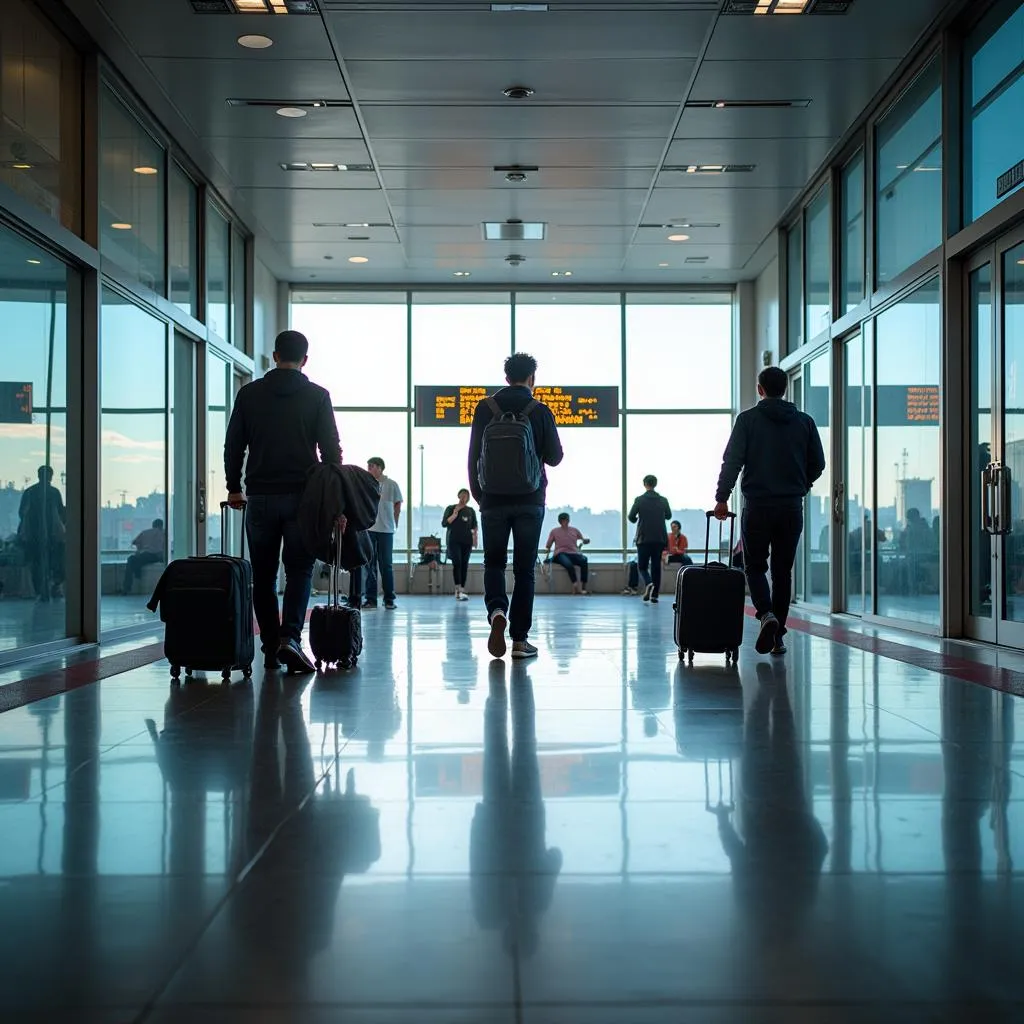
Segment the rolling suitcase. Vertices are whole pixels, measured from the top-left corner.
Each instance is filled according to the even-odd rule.
[[[175,560],[166,567],[147,606],[154,613],[159,606],[161,620],[165,623],[164,653],[170,664],[171,677],[177,682],[183,668],[187,678],[196,670],[219,671],[226,682],[234,670],[241,670],[247,679],[251,676],[255,652],[251,565],[245,558],[245,510],[243,505],[241,558],[226,555],[226,523],[221,527],[221,554]],[[221,502],[222,518],[228,506]]]
[[[362,650],[363,642],[361,626],[361,613],[357,607],[341,606],[339,571],[342,542],[336,531],[335,541],[334,564],[331,568],[328,604],[314,607],[310,616],[309,631],[309,641],[317,670],[326,665],[336,665],[342,668],[354,667]]]
[[[685,567],[678,573],[674,608],[674,634],[680,660],[687,658],[692,664],[694,653],[725,653],[727,663],[737,661],[743,633],[745,596],[745,578],[743,573],[718,560],[709,561],[710,536],[713,511],[707,513],[707,527],[704,564]],[[733,547],[736,515],[730,512],[730,553]],[[722,525],[719,529],[719,552],[722,545]]]

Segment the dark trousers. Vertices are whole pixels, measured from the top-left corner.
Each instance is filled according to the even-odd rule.
[[[645,542],[637,544],[637,556],[639,575],[645,586],[653,583],[653,595],[659,595],[662,573],[661,556],[666,543],[660,542]]]
[[[448,546],[448,556],[453,568],[453,581],[455,586],[464,587],[467,581],[468,569],[472,546],[464,543],[451,542]]]
[[[563,552],[553,556],[553,562],[565,568],[573,585],[577,582],[576,567],[580,569],[580,582],[585,585],[588,580],[588,559],[580,553],[571,553]]]
[[[510,505],[481,510],[481,523],[483,532],[485,605],[489,616],[497,609],[508,615],[510,635],[513,641],[526,641],[531,627],[535,588],[535,568],[545,507],[537,505]],[[510,605],[505,586],[505,573],[510,535],[513,543],[513,564],[514,586]]]
[[[759,618],[771,611],[780,623],[779,635],[784,634],[792,597],[792,575],[798,543],[803,527],[802,506],[746,506],[742,512],[741,531],[746,575],[751,598]],[[767,579],[770,565],[771,586]]]
[[[682,554],[672,554],[666,560],[667,564],[677,564],[685,566],[693,565],[692,559],[688,555]]]
[[[351,573],[350,592],[350,604],[359,599],[365,578],[365,596],[367,601],[377,602],[377,573],[379,569],[385,603],[393,603],[396,597],[394,585],[393,556],[394,533],[369,531],[367,535],[372,543],[373,556],[369,565],[355,570]]]
[[[64,580],[65,562],[65,544],[61,541],[53,541],[48,545],[41,541],[32,541],[26,544],[26,555],[30,570],[33,588],[37,597],[48,601],[53,591],[60,587]]]
[[[125,594],[130,593],[136,579],[141,573],[141,569],[146,565],[163,561],[163,555],[156,553],[143,551],[132,554],[127,558],[123,584],[123,590]]]
[[[265,651],[275,650],[281,641],[300,640],[303,631],[310,594],[314,557],[307,552],[302,541],[296,516],[301,498],[299,494],[253,495],[249,497],[246,518],[246,531],[249,543],[253,578],[253,600],[255,614],[260,627],[262,644]],[[286,579],[283,607],[279,613],[277,590],[278,569],[282,551]]]

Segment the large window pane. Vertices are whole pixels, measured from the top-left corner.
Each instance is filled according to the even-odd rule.
[[[942,228],[941,67],[936,59],[921,74],[879,123],[876,130],[876,240],[877,283],[881,285],[896,278],[902,271],[940,245]]]
[[[732,300],[730,295],[636,295],[627,295],[626,318],[626,407],[633,409],[732,408]]]
[[[307,335],[310,345],[309,376],[316,382],[328,388],[335,406],[378,406],[407,407],[407,309],[405,293],[360,294],[344,293],[331,296],[315,293],[294,293],[291,311],[292,326]],[[441,362],[443,349],[436,353]]]
[[[198,291],[198,279],[196,273],[197,227],[198,205],[196,185],[177,165],[172,163],[169,172],[169,192],[168,199],[169,217],[168,230],[170,294],[171,301],[193,316],[197,315]]]
[[[3,5],[3,25],[0,39],[0,148],[4,155],[0,168],[0,181],[72,231],[81,231],[81,121],[82,85],[80,60],[76,51],[44,20],[33,6],[20,0],[7,0]]]
[[[62,262],[5,229],[0,234],[0,320],[5,325],[0,340],[5,379],[0,434],[0,575],[4,593],[0,608],[0,650],[8,650],[77,634],[79,623],[69,621],[63,593],[67,547],[66,522],[78,512],[67,508],[67,298],[68,270]]]
[[[970,223],[994,207],[1003,197],[997,197],[997,178],[1021,160],[1020,126],[1024,117],[1024,4],[993,32],[989,24],[982,26],[977,41],[971,40],[968,45],[969,55],[966,122],[967,138],[965,148],[965,220]]]
[[[876,323],[878,406],[877,429],[877,525],[886,535],[878,544],[877,588],[879,614],[937,624],[939,615],[940,428],[935,410],[941,378],[941,326],[939,282],[937,278],[879,316]]]
[[[102,87],[100,98],[100,247],[103,254],[150,289],[163,295],[165,283],[165,215],[164,192],[166,175],[165,152],[113,93],[109,88]]]
[[[503,384],[503,363],[511,351],[511,309],[509,293],[458,296],[448,293],[421,293],[412,296],[412,372],[414,385],[470,385],[493,386]]]
[[[826,470],[814,485],[805,503],[804,542],[803,546],[806,563],[804,568],[805,598],[814,605],[828,606],[830,597],[829,573],[831,553],[831,468],[826,464]],[[803,409],[816,421],[827,461],[830,448],[830,391],[831,363],[829,351],[825,352],[808,362],[804,370],[802,391]]]
[[[806,338],[810,340],[828,328],[831,318],[830,301],[831,237],[830,224],[831,208],[828,188],[823,188],[806,210],[805,302],[806,306]]]
[[[207,364],[207,409],[206,420],[207,476],[206,484],[207,498],[206,539],[208,553],[219,551],[221,546],[222,524],[219,505],[227,497],[227,487],[224,469],[224,448],[227,424],[233,402],[233,377],[231,364],[208,349]]]
[[[843,291],[843,312],[851,312],[864,298],[865,231],[864,204],[864,153],[858,153],[844,168],[841,181],[843,238],[841,278]]]
[[[732,416],[728,414],[684,415],[646,415],[634,414],[628,417],[626,482],[627,503],[643,492],[643,477],[650,472],[659,478],[658,490],[669,501],[675,518],[679,519],[693,549],[703,549],[706,523],[705,511],[713,507],[715,490],[723,455],[732,427]],[[635,529],[631,524],[628,528],[627,543],[631,546]],[[687,452],[686,459],[675,457],[673,452]]]
[[[786,351],[791,353],[797,350],[804,343],[803,272],[803,246],[802,221],[798,220],[790,228],[787,233],[787,322]]]
[[[166,538],[161,545],[156,534],[143,532],[153,529],[155,520],[167,523],[167,417],[166,324],[153,318],[113,291],[104,290],[101,329],[101,567],[102,623],[104,630],[153,620],[144,603],[152,590],[154,567],[140,567],[135,579],[126,588],[127,558],[145,552],[157,568],[166,560]]]
[[[229,328],[230,246],[230,226],[227,221],[212,204],[207,204],[206,276],[207,284],[206,307],[206,322],[209,328],[225,341],[230,341]]]
[[[244,237],[237,229],[231,228],[231,339],[233,346],[244,352],[246,345],[246,311],[248,307],[246,292],[246,242]]]

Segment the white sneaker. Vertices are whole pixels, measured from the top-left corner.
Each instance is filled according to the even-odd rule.
[[[460,591],[456,596],[458,601],[468,601],[469,597],[464,591]]]

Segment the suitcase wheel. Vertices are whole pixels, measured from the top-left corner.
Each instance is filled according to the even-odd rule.
[[[314,663],[315,668],[317,672],[320,672],[322,668],[322,663],[320,659],[316,659]]]
[[[685,661],[687,656],[686,651],[679,649],[678,653],[678,657],[680,661]]]
[[[247,679],[251,678],[252,674],[252,665],[250,664],[243,668],[243,676]]]
[[[222,682],[226,683],[230,681],[231,675],[231,669],[226,668],[221,671]]]
[[[689,664],[692,665],[694,660],[694,651],[690,649],[687,653],[688,659]]]
[[[176,682],[180,681],[181,666],[176,665],[172,664],[170,667],[170,674],[173,680]]]
[[[186,676],[186,677],[191,678],[193,674],[193,670],[189,667],[186,667],[184,671]]]

